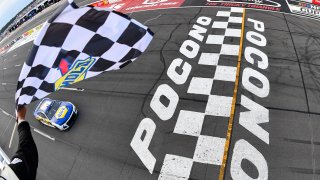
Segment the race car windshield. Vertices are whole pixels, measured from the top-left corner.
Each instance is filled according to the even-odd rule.
[[[54,116],[56,112],[59,108],[61,103],[60,101],[54,101],[50,109],[47,113],[47,118],[48,116],[49,120],[51,120],[53,116]]]
[[[46,100],[44,101],[43,101],[39,108],[39,110],[44,111],[48,111],[50,108],[52,101]]]

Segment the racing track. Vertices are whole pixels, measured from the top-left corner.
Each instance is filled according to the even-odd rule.
[[[160,173],[165,180],[167,174],[186,179],[189,171],[191,179],[218,179],[222,160],[221,153],[224,147],[229,118],[224,112],[229,112],[234,88],[239,80],[231,142],[225,174],[225,179],[231,179],[231,172],[237,170],[235,161],[231,167],[231,159],[244,156],[245,152],[256,158],[261,154],[267,164],[267,169],[262,169],[260,173],[247,159],[242,162],[242,169],[252,177],[268,174],[269,179],[311,180],[320,179],[320,165],[318,160],[320,156],[320,85],[320,63],[318,59],[320,52],[320,22],[290,15],[252,10],[246,10],[244,21],[244,33],[240,75],[236,80],[228,77],[235,72],[226,70],[227,74],[218,81],[212,79],[218,71],[218,66],[207,65],[213,61],[199,64],[201,53],[216,53],[217,45],[205,42],[210,35],[220,35],[224,31],[213,29],[211,25],[201,25],[207,29],[202,42],[188,35],[194,24],[199,25],[199,17],[207,17],[214,21],[223,21],[225,17],[217,17],[218,11],[230,11],[230,8],[202,7],[147,11],[131,13],[130,16],[149,26],[155,33],[155,38],[150,46],[140,59],[121,70],[107,73],[71,86],[82,90],[62,90],[49,96],[50,98],[71,101],[79,108],[79,117],[74,127],[68,132],[62,132],[43,126],[34,120],[32,114],[35,103],[28,106],[27,118],[33,127],[50,136],[49,138],[32,131],[38,148],[40,159],[37,178],[41,179],[158,179]],[[14,115],[14,96],[17,79],[24,61],[33,43],[28,43],[2,56],[0,62],[0,109]],[[139,124],[145,117],[152,119],[156,127],[149,149],[157,161],[151,175],[130,145]],[[150,106],[150,102],[159,86],[166,84],[178,93],[179,101],[173,116],[166,121],[161,120]],[[15,135],[11,150],[8,147],[14,120],[0,110],[0,146],[11,156],[16,148],[17,136]],[[180,58],[191,65],[192,69],[186,81],[180,85],[175,84],[166,73],[175,58]],[[268,56],[268,68],[258,68],[259,63],[249,64],[243,50],[250,46],[256,48]],[[249,109],[258,113],[252,120],[269,121],[261,125],[262,129],[248,131],[240,122],[241,116]],[[200,49],[195,58],[188,58],[178,51],[188,39],[199,44]],[[243,82],[248,69],[258,71],[248,76],[262,74],[270,84],[270,88],[266,89],[266,80],[249,79],[259,89],[248,91],[248,82]],[[249,31],[261,34],[268,40],[265,47],[255,45],[247,39]],[[237,67],[238,54],[231,56],[220,56],[219,67]],[[182,123],[179,127],[176,123],[182,109],[186,114],[183,119],[188,119],[191,124],[188,128]],[[248,18],[263,22],[265,27],[264,32],[257,31]],[[211,102],[211,109],[203,120],[201,132],[196,131],[201,116]],[[224,43],[240,45],[240,37],[225,38]],[[193,136],[184,135],[181,128],[192,129]],[[204,162],[194,162],[192,168],[188,171],[189,164],[192,157]],[[218,105],[208,99],[209,98],[230,97],[219,99]],[[167,99],[160,99],[163,104],[173,103]],[[235,29],[242,29],[241,24],[231,26]],[[249,123],[248,128],[258,129]],[[31,21],[30,26],[40,23]],[[270,92],[265,94],[259,88]],[[265,131],[269,136],[267,144]],[[244,108],[244,102],[250,103]],[[242,120],[250,119],[250,115]],[[242,14],[234,15],[240,18]],[[246,151],[240,148],[246,146]],[[171,154],[166,160],[166,154]],[[180,158],[178,163],[173,161]],[[202,135],[196,137],[197,132]],[[179,172],[179,165],[183,165]],[[263,116],[266,111],[268,116]],[[203,143],[201,147],[197,145]]]

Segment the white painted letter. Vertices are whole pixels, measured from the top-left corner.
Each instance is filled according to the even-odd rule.
[[[142,162],[146,167],[152,175],[156,160],[156,159],[148,149],[149,146],[155,131],[156,127],[155,123],[150,119],[148,118],[144,118],[140,123],[132,140],[130,144],[131,146]],[[144,132],[145,131],[146,132],[143,140],[141,139]]]
[[[197,56],[198,52],[200,48],[200,46],[198,44],[191,40],[188,40],[184,41],[180,49],[180,52],[187,57],[191,59]],[[189,50],[188,48],[189,46]]]
[[[243,86],[249,91],[259,97],[264,98],[268,96],[270,91],[270,86],[269,81],[264,75],[259,72],[248,67],[243,70],[242,81]],[[260,82],[258,85],[257,81],[254,85],[250,80],[250,78],[253,78],[259,81]]]
[[[169,67],[167,73],[168,77],[174,82],[178,85],[184,84],[186,81],[191,71],[192,67],[188,62],[184,62],[183,66],[181,67],[183,60],[179,58],[178,58],[174,60],[173,61]],[[180,74],[176,71],[178,67],[183,72]]]
[[[242,112],[240,113],[239,122],[242,126],[259,138],[267,144],[269,145],[269,133],[260,126],[258,125],[260,124],[269,122],[269,110],[253,101],[246,97],[247,96],[242,95],[241,98],[241,105],[248,109],[250,111]]]
[[[262,35],[258,33],[253,31],[248,31],[250,32],[247,32],[246,36],[247,40],[256,45],[261,46],[261,47],[266,46],[267,42],[265,37]]]
[[[166,84],[161,84],[157,89],[150,103],[150,106],[153,110],[159,117],[161,119],[165,121],[165,120],[169,120],[173,115],[174,113],[179,100],[179,96],[178,95],[171,87]],[[168,106],[165,106],[160,100],[160,99],[162,96],[166,97],[169,101],[169,102]]]
[[[188,35],[202,42],[204,37],[203,35],[200,35],[207,32],[207,29],[204,28],[195,24],[194,26],[193,24],[193,29],[190,31]]]
[[[256,60],[258,61],[258,67],[261,69],[265,69],[268,68],[268,59],[267,55],[263,52],[255,48],[251,47],[246,47],[245,50],[245,58],[249,63],[254,64],[254,60]],[[252,54],[254,54],[262,59],[260,60],[262,61],[259,61],[257,59],[253,59]]]
[[[257,31],[264,32],[265,28],[264,23],[260,21],[254,20],[255,19],[248,18],[248,21],[254,23],[254,27]]]
[[[204,26],[208,26],[211,22],[211,18],[202,16],[197,19],[197,23],[203,25]]]
[[[237,141],[233,150],[233,155],[232,157],[230,171],[232,179],[237,180],[267,180],[268,178],[268,166],[266,161],[262,154],[254,147],[244,139],[242,139]],[[245,159],[251,162],[257,169],[259,174],[257,178],[254,179],[251,177],[242,169],[241,164],[243,159]]]

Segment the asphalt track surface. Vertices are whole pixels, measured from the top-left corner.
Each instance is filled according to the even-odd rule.
[[[198,144],[199,138],[176,133],[176,125],[180,110],[202,113],[208,104],[208,96],[193,93],[197,91],[202,94],[207,85],[199,81],[199,87],[191,88],[191,84],[197,85],[195,77],[209,79],[218,70],[209,66],[199,65],[200,53],[214,53],[215,47],[206,44],[206,39],[200,42],[187,35],[200,17],[210,17],[214,21],[221,20],[217,16],[218,11],[225,11],[231,8],[203,7],[193,7],[130,13],[130,16],[149,26],[155,33],[154,39],[147,51],[135,62],[120,70],[106,73],[70,86],[82,90],[62,90],[49,96],[50,98],[73,102],[79,109],[79,117],[73,128],[65,133],[42,125],[31,116],[37,102],[28,106],[27,118],[33,128],[46,134],[46,137],[32,130],[38,148],[40,158],[37,179],[158,179],[163,173],[172,170],[172,174],[180,173],[180,176],[170,176],[183,179],[185,174],[184,170],[177,172],[175,168],[169,165],[164,168],[166,154],[189,158],[194,158],[196,144]],[[230,162],[244,152],[260,152],[268,166],[260,172],[247,159],[241,163],[241,167],[250,177],[254,178],[266,173],[269,179],[311,180],[320,179],[320,145],[320,82],[319,56],[320,52],[320,22],[286,14],[252,10],[245,11],[242,53],[246,47],[254,47],[267,54],[269,66],[265,69],[258,68],[257,62],[250,64],[243,53],[238,79],[237,96],[231,143],[225,170],[225,179],[231,179],[232,171],[238,170]],[[11,157],[17,147],[17,135],[15,134],[12,147],[8,148],[14,121],[7,113],[14,114],[14,97],[17,79],[26,56],[31,49],[32,43],[28,43],[2,56],[0,62],[0,145]],[[139,124],[146,117],[151,118],[156,125],[156,129],[150,144],[149,149],[157,161],[152,175],[147,169],[130,145]],[[150,102],[159,86],[167,83],[179,96],[179,102],[172,118],[163,122],[150,106]],[[263,114],[261,109],[266,108],[268,112],[268,122],[259,125],[264,128],[258,132],[250,131],[239,124],[241,113],[249,110],[243,106],[243,95],[259,106],[258,113]],[[219,179],[221,164],[221,158],[216,159],[215,155],[200,157],[199,160],[215,159],[214,163],[193,163],[188,179]],[[243,82],[244,69],[253,69],[264,75],[270,83],[269,94],[262,99],[247,89]],[[229,117],[205,117],[200,135],[226,139]],[[192,69],[185,83],[177,85],[167,75],[168,68],[175,58],[181,58],[190,64]],[[196,57],[190,59],[178,52],[185,40],[193,40],[202,47]],[[210,94],[233,97],[235,83],[214,82]],[[268,41],[265,47],[253,45],[247,38],[249,31],[260,32]],[[219,61],[219,65],[238,67],[237,56]],[[265,26],[265,32],[256,31],[252,23],[247,20],[251,18],[263,22]],[[255,150],[244,151],[239,148],[235,149],[236,144],[247,141]],[[263,90],[266,85],[256,79],[251,79],[252,83]],[[221,32],[212,30],[210,25],[204,37]],[[269,134],[269,144],[262,140],[264,130]],[[241,38],[229,38],[230,44],[240,43]],[[38,21],[31,21],[27,27],[39,24],[43,19],[39,18]],[[203,149],[210,151],[210,146]],[[212,148],[217,152],[219,148]]]

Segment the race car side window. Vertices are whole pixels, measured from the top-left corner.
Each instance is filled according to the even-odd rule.
[[[44,114],[40,112],[38,112],[38,115],[42,118],[46,118]]]

